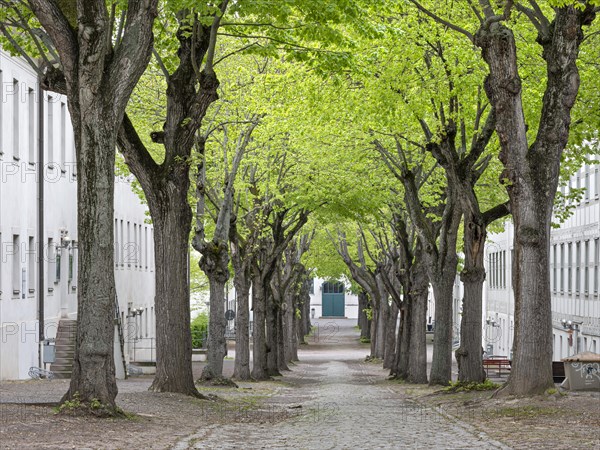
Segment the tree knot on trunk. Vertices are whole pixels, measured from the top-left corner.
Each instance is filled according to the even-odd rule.
[[[216,92],[218,87],[219,87],[220,83],[214,71],[201,71],[199,79],[199,85],[202,91],[209,92]]]
[[[533,227],[523,225],[519,227],[519,229],[517,234],[519,243],[525,246],[538,246],[543,243],[544,239],[544,233],[538,229]]]
[[[483,282],[485,279],[485,269],[478,267],[473,267],[471,268],[465,268],[461,271],[460,276],[461,281],[465,283],[470,282],[472,283],[477,282]]]

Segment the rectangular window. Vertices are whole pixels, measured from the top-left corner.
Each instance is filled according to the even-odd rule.
[[[119,245],[118,224],[118,219],[114,219],[114,258],[115,266],[118,266],[119,258]]]
[[[20,156],[20,141],[19,143],[20,132],[19,119],[20,121],[19,100],[19,81],[13,78],[12,102],[13,108],[12,114],[13,112],[13,156],[15,160],[19,160]]]
[[[30,235],[29,239],[28,250],[28,291],[31,295],[35,292],[36,278],[35,274],[36,264],[36,255],[34,237]]]
[[[572,289],[572,243],[568,243],[567,257],[568,263],[567,276],[568,292],[571,293]]]
[[[71,284],[71,290],[75,290],[77,285],[78,269],[78,247],[74,246],[72,250],[72,256],[71,254],[72,259],[71,272],[70,274],[71,278],[70,280]]]
[[[559,277],[560,281],[560,291],[564,293],[564,272],[565,258],[564,260],[565,253],[564,244],[563,242],[560,246],[560,273]]]
[[[34,90],[30,88],[28,91],[27,99],[28,107],[28,159],[30,164],[35,164],[35,131],[36,127],[35,120],[35,94]]]
[[[583,264],[584,270],[584,293],[587,295],[589,292],[589,240],[587,240],[584,244],[584,260]]]
[[[61,250],[62,249],[58,248],[55,257],[55,270],[56,268],[55,275],[55,283],[59,283],[61,278]]]
[[[575,269],[575,290],[578,295],[580,292],[581,282],[580,278],[581,252],[581,247],[580,242],[576,242]]]
[[[21,264],[20,243],[20,239],[19,235],[13,235],[12,248],[11,247],[12,259],[12,281],[13,297],[19,297],[21,292]]]
[[[149,248],[150,243],[148,241],[148,228],[146,225],[144,228],[144,232],[145,236],[144,239],[146,251],[144,253],[144,262],[145,268],[147,271],[148,267],[148,254],[150,249]]]
[[[68,268],[68,281],[69,283],[72,281],[73,277],[73,268],[74,270],[73,261],[73,254],[72,250],[70,250],[68,255],[69,259]]]
[[[62,173],[66,173],[66,107],[65,103],[61,102],[60,105],[60,166]]]
[[[53,101],[52,96],[48,96],[47,99],[48,100],[47,105],[47,145],[48,149],[47,156],[48,167],[53,168],[55,163],[54,158],[54,130]]]
[[[125,242],[124,229],[124,222],[121,218],[120,223],[120,246],[119,255],[120,253],[119,259],[121,266],[124,266],[125,259],[124,257],[124,253],[126,246]]]
[[[600,172],[597,168],[595,171],[595,196],[597,199],[600,195]]]
[[[129,267],[131,267],[131,223],[127,220],[126,232],[125,255],[124,259],[126,260],[128,268]]]
[[[56,263],[55,250],[56,252],[53,239],[49,238],[47,246],[47,276],[48,292],[53,292],[54,288],[55,277],[56,271],[55,267]]]
[[[595,242],[594,268],[594,293],[598,295],[599,289],[599,284],[600,280],[599,276],[600,254],[600,239],[596,238],[594,242]]]
[[[490,253],[489,258],[489,266],[490,284],[490,288],[494,289],[494,253]]]
[[[138,249],[138,243],[137,238],[138,234],[137,229],[137,225],[135,222],[133,225],[133,238],[134,236],[133,251],[136,252],[132,255],[133,257],[134,267],[137,268],[137,263],[138,257],[137,259]]]
[[[557,267],[557,260],[558,262],[557,255],[557,246],[555,243],[553,246],[553,257],[552,261],[553,273],[553,289],[554,293],[556,293],[558,288],[557,277],[558,272]]]
[[[585,189],[584,198],[586,201],[590,199],[590,187],[589,172],[586,172],[585,175]]]
[[[142,239],[142,226],[141,223],[138,227],[138,251],[136,260],[137,260],[139,268],[141,269],[142,268],[143,258],[143,252],[145,251]]]

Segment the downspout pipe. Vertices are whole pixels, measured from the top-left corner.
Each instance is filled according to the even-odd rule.
[[[43,355],[42,351],[45,338],[45,307],[44,302],[45,298],[44,279],[44,262],[45,264],[44,249],[45,238],[44,229],[44,129],[44,100],[41,79],[38,79],[38,84],[37,88],[38,94],[38,151],[37,174],[38,228],[38,321],[39,343],[38,347],[39,367],[44,369]]]

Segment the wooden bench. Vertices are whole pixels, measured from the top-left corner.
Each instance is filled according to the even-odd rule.
[[[483,366],[486,372],[486,376],[489,377],[489,373],[490,369],[497,369],[497,375],[502,377],[502,371],[504,370],[506,375],[508,375],[510,371],[511,367],[511,361],[507,359],[503,358],[488,358],[483,360]]]

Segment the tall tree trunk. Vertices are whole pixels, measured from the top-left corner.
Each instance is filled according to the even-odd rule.
[[[155,227],[154,246],[156,294],[155,298],[157,370],[150,390],[158,392],[173,392],[200,396],[194,385],[191,358],[188,270],[189,260],[189,239],[192,215],[188,200],[190,183],[189,162],[196,133],[210,105],[218,99],[217,90],[219,83],[213,71],[204,69],[199,81],[194,68],[194,57],[201,59],[206,55],[210,39],[210,26],[199,26],[194,37],[180,31],[190,26],[186,18],[180,21],[177,36],[179,65],[167,80],[166,120],[161,131],[151,133],[152,141],[164,145],[165,157],[161,165],[157,164],[138,134],[133,124],[126,114],[119,132],[119,147],[131,172],[136,176],[145,194]],[[187,121],[187,127],[182,126],[183,121]]]
[[[277,319],[277,358],[278,370],[284,370],[288,371],[290,370],[287,364],[286,355],[286,336],[284,326],[284,320],[285,310],[284,305],[278,310]]]
[[[455,353],[458,366],[458,382],[483,382],[486,376],[483,368],[482,349],[482,292],[485,273],[483,258],[486,235],[485,224],[479,223],[475,217],[467,212],[465,216],[464,237],[464,246],[465,262],[461,277],[464,287],[464,293],[460,332],[460,346]]]
[[[190,316],[188,273],[189,259],[189,240],[192,216],[187,196],[189,183],[170,185],[164,189],[159,189],[159,183],[147,198],[154,226],[155,283],[156,341],[156,374],[149,390],[157,392],[176,392],[199,396],[194,384],[192,369],[191,331],[189,326]],[[187,177],[188,173],[187,165],[179,167],[184,171],[180,176]]]
[[[411,298],[410,332],[410,347],[406,377],[407,381],[413,383],[427,383],[427,359],[426,336],[426,325],[427,305],[429,281],[422,261],[416,263],[411,272],[412,281]]]
[[[447,385],[451,378],[452,350],[453,325],[452,321],[453,311],[453,288],[455,276],[449,276],[453,274],[447,274],[443,279],[439,279],[433,286],[435,301],[435,324],[433,354],[432,364],[430,376],[430,384],[434,384]]]
[[[266,331],[266,310],[265,287],[262,279],[260,275],[254,274],[252,284],[253,331],[253,365],[251,375],[254,380],[266,380],[270,378],[267,371],[267,354]]]
[[[358,295],[359,307],[359,311],[358,324],[360,328],[361,334],[361,339],[370,339],[370,321],[368,318],[365,310],[369,308],[369,300],[368,296],[364,290],[361,290]]]
[[[87,122],[79,127],[77,139],[78,199],[78,234],[81,238],[78,249],[79,280],[78,291],[78,315],[76,343],[71,380],[68,391],[63,398],[63,402],[77,395],[85,403],[96,399],[111,409],[116,408],[115,399],[117,392],[114,359],[114,304],[116,292],[114,277],[114,237],[113,233],[114,213],[114,164],[116,141],[115,129],[107,129],[101,125],[107,121],[103,114],[104,104],[99,98],[96,105],[80,105],[87,118]]]
[[[474,41],[482,50],[482,55],[490,70],[484,87],[497,116],[496,129],[501,147],[500,158],[505,168],[502,178],[508,180],[507,188],[515,227],[513,268],[513,287],[515,295],[515,332],[512,371],[503,392],[517,395],[538,394],[553,386],[552,371],[552,334],[549,271],[549,243],[551,214],[558,181],[561,156],[568,141],[571,118],[570,114],[578,93],[580,82],[577,66],[578,51],[584,36],[582,26],[591,24],[596,16],[595,6],[586,1],[581,7],[567,6],[554,9],[555,16],[551,23],[545,18],[533,21],[538,29],[537,41],[543,49],[542,56],[547,64],[547,77],[538,130],[534,142],[529,146],[521,93],[521,81],[518,69],[517,49],[513,32],[502,23],[488,19],[475,35]]]
[[[229,259],[227,245],[221,245],[215,246],[209,244],[199,262],[201,268],[209,279],[210,293],[209,324],[208,330],[207,363],[203,370],[201,378],[205,380],[217,379],[223,377],[223,360],[227,352],[225,333],[226,326],[225,309],[225,288],[229,275],[228,265]]]
[[[68,5],[70,11],[55,2],[30,0],[28,4],[48,35],[59,57],[64,78],[75,143],[78,175],[77,189],[79,250],[78,255],[79,275],[77,332],[72,375],[69,389],[63,398],[63,402],[77,396],[84,405],[99,400],[105,412],[111,414],[116,412],[115,398],[117,393],[113,352],[114,346],[114,304],[116,292],[114,274],[114,169],[117,134],[131,93],[148,64],[153,43],[152,27],[156,13],[157,0],[128,4],[125,23],[118,50],[113,49],[109,14],[104,1],[92,0]]]
[[[389,307],[386,328],[386,334],[385,341],[386,339],[384,354],[383,369],[391,369],[393,365],[395,353],[396,333],[397,323],[399,310],[395,302],[392,302]]]
[[[236,291],[237,310],[236,321],[236,339],[234,369],[233,378],[237,380],[247,380],[251,379],[250,368],[249,325],[249,297],[250,285],[249,274],[236,271],[234,275],[234,283]]]
[[[380,279],[377,285],[379,285],[379,289],[378,312],[376,331],[375,357],[383,360],[385,356],[386,339],[388,320],[390,311],[390,307],[387,298],[387,294]]]
[[[266,316],[266,334],[267,356],[267,373],[271,376],[281,376],[278,367],[278,322],[277,318],[279,314],[279,306],[276,302],[273,295],[268,288],[265,290]]]
[[[411,294],[405,292],[400,313],[400,327],[397,334],[394,362],[390,374],[396,378],[401,379],[406,379],[408,375],[409,358],[411,349],[410,344],[412,320],[412,301]]]
[[[292,283],[288,290],[287,289],[284,295],[283,322],[284,344],[284,349],[283,360],[287,363],[294,361],[294,356],[297,356],[297,351],[295,343],[296,330],[295,329],[295,310],[294,299],[297,295],[295,291],[296,283]]]

